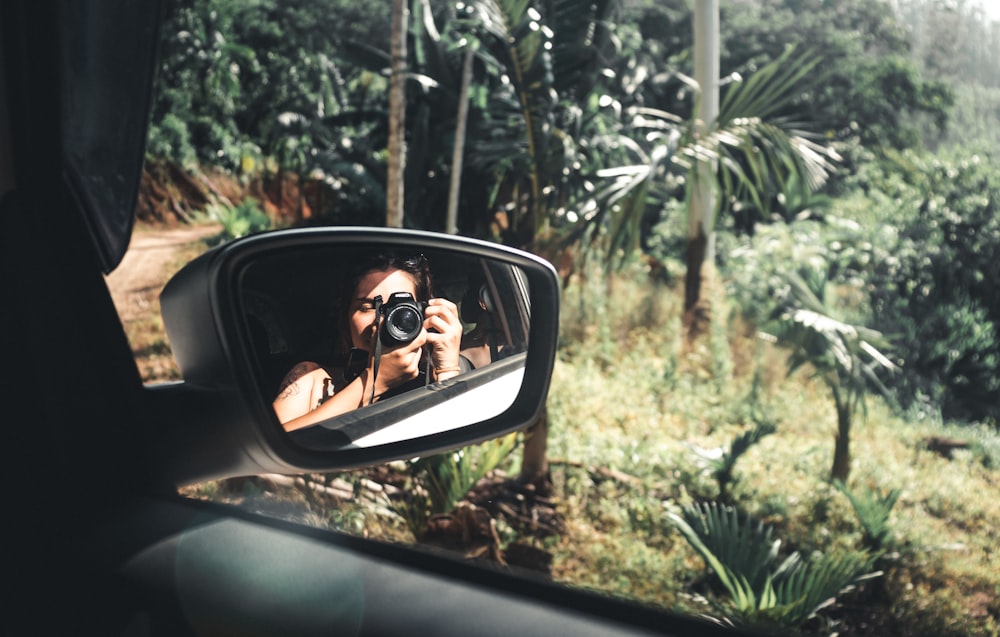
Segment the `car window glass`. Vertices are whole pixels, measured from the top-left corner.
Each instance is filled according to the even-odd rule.
[[[468,94],[469,116],[455,222],[461,234],[533,249],[556,264],[563,279],[557,363],[544,416],[532,429],[446,454],[333,474],[256,476],[185,486],[182,492],[309,524],[387,541],[452,549],[465,559],[541,573],[557,582],[725,622],[752,621],[805,633],[991,635],[997,631],[1000,508],[992,502],[1000,462],[997,262],[998,118],[996,24],[988,3],[882,2],[720,2],[720,52],[719,111],[709,117],[695,110],[708,93],[695,78],[694,9],[713,3],[438,3],[411,3],[405,225],[444,231],[459,128],[458,96]],[[388,3],[299,4],[286,13],[279,2],[234,3],[176,2],[164,23],[162,72],[155,96],[139,227],[123,266],[108,278],[147,382],[179,378],[155,312],[160,281],[128,277],[163,245],[177,251],[160,262],[168,272],[210,245],[269,228],[318,225],[385,225],[390,73]],[[515,270],[485,268],[486,286],[468,304],[501,302],[494,327],[508,344],[524,342],[531,307],[509,301],[523,283]],[[285,336],[267,339],[269,353],[288,346]],[[457,285],[446,296],[464,301],[469,290]]]

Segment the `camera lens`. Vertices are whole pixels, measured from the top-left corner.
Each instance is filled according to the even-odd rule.
[[[388,320],[393,329],[401,333],[408,334],[415,331],[419,331],[420,318],[412,308],[403,306],[399,308],[391,314]]]
[[[384,307],[385,315],[380,336],[383,345],[396,346],[411,342],[418,336],[422,328],[423,318],[421,308],[413,299],[412,295],[399,293],[393,295]]]

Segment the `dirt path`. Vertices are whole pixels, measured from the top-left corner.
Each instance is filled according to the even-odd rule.
[[[219,233],[221,228],[215,224],[169,228],[137,227],[121,264],[105,279],[129,340],[142,379],[147,382],[174,380],[181,376],[169,345],[160,315],[159,295],[168,279],[188,261],[204,251],[207,247],[202,240]]]
[[[178,262],[186,251],[191,251],[191,245],[218,233],[221,229],[213,224],[172,228],[139,228],[134,232],[128,249],[121,263],[106,279],[116,307],[123,322],[133,321],[146,318],[155,310],[156,300],[165,283],[182,264]]]

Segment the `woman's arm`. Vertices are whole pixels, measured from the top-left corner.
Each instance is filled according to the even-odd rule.
[[[309,426],[353,410],[359,407],[363,401],[366,372],[335,393],[328,399],[317,406],[319,399],[302,409],[304,403],[297,401],[290,401],[279,396],[274,402],[274,408],[279,420],[286,431],[292,431]],[[324,373],[325,379],[330,376]]]
[[[306,361],[298,364],[289,371],[283,379],[277,396],[272,404],[279,421],[283,423],[311,410],[318,404],[322,396],[323,378],[329,378],[329,374],[317,363],[310,361]]]
[[[348,412],[370,403],[373,395],[376,400],[389,390],[417,377],[420,370],[420,351],[425,339],[419,337],[408,345],[383,353],[375,380],[373,393],[370,381],[374,374],[372,363],[356,378],[324,400],[324,387],[328,385],[331,391],[333,382],[329,374],[321,368],[302,374],[287,384],[273,404],[277,416],[286,431],[291,431],[312,425]],[[297,366],[286,378],[290,377],[302,366]]]

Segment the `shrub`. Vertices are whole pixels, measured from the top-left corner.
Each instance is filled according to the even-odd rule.
[[[222,234],[218,238],[219,242],[239,238],[251,234],[269,229],[271,225],[271,218],[261,209],[257,200],[253,198],[248,198],[236,205],[210,204],[206,211],[206,215],[223,226]]]
[[[898,232],[893,244],[874,247],[873,268],[867,284],[877,328],[893,336],[906,367],[897,382],[900,396],[911,405],[922,396],[940,405],[945,418],[997,421],[1000,416],[1000,295],[993,293],[1000,276],[1000,173],[988,156],[960,160],[902,157],[868,184],[892,197],[882,202],[882,218]]]
[[[159,158],[167,158],[175,161],[187,169],[195,168],[198,164],[198,159],[196,151],[191,142],[191,136],[187,124],[173,113],[168,113],[161,120],[151,122],[148,137],[146,152],[150,157]]]

